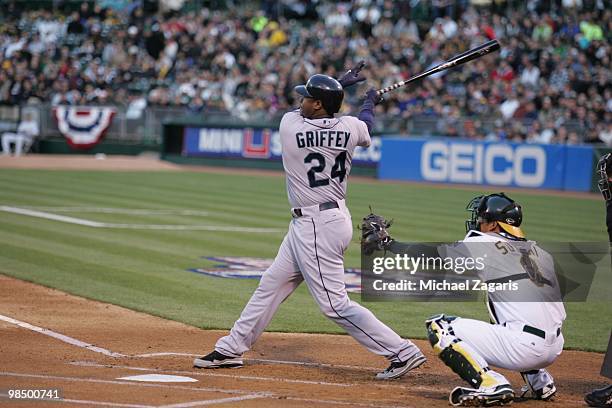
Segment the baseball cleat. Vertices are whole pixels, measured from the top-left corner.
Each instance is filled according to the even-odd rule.
[[[417,354],[410,359],[402,362],[392,362],[388,368],[383,371],[376,374],[375,379],[378,380],[388,380],[398,378],[402,376],[411,370],[415,369],[421,365],[426,361],[426,357],[422,353],[418,352]]]
[[[475,389],[463,387],[456,387],[451,393],[449,397],[449,401],[451,405],[456,406],[481,407],[498,406],[511,404],[514,398],[514,392],[512,388],[509,384],[504,384],[498,386],[486,388]]]
[[[585,400],[587,404],[591,407],[612,407],[612,384],[607,386],[599,389],[596,389],[585,395]]]
[[[203,368],[207,369],[222,368],[239,368],[244,366],[243,362],[241,357],[230,357],[222,354],[216,351],[213,351],[207,355],[199,358],[194,359],[194,368]]]
[[[528,398],[538,400],[550,401],[556,394],[557,390],[555,384],[553,383],[548,384],[541,389],[534,390],[527,382],[521,389],[521,398]]]

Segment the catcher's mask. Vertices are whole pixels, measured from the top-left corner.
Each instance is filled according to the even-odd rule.
[[[519,239],[525,239],[525,235],[520,228],[522,221],[522,209],[520,205],[503,193],[497,193],[495,194],[478,196],[472,199],[467,205],[466,210],[471,212],[471,217],[466,222],[466,231],[474,230],[479,231],[481,223],[496,221],[502,230],[513,237]]]
[[[602,156],[598,162],[597,168],[597,172],[599,176],[598,187],[605,200],[608,201],[612,199],[611,185],[609,179],[612,172],[612,167],[608,164],[612,162],[612,153],[608,153]]]

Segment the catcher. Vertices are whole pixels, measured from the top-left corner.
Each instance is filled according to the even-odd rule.
[[[469,387],[457,387],[450,393],[449,400],[453,406],[481,406],[504,405],[512,402],[515,394],[508,379],[490,367],[494,366],[520,372],[527,385],[523,389],[523,397],[547,401],[556,394],[553,378],[546,369],[562,352],[564,342],[561,327],[566,315],[563,302],[545,300],[528,302],[502,301],[504,295],[499,292],[488,293],[488,309],[492,323],[440,314],[425,320],[427,334],[434,351],[444,363],[469,384]],[[522,207],[504,193],[474,197],[466,207],[472,216],[466,223],[467,234],[464,240],[451,245],[432,246],[399,244],[393,241],[386,230],[390,224],[381,217],[372,214],[365,219],[362,234],[363,253],[371,253],[376,250],[386,250],[396,253],[403,252],[416,257],[420,255],[462,258],[482,256],[483,247],[500,249],[487,252],[485,267],[477,276],[485,282],[492,282],[493,269],[498,281],[512,276],[519,286],[519,291],[529,290],[537,295],[549,289],[560,294],[551,256],[532,241],[527,241],[521,228],[522,218]],[[513,247],[530,246],[529,256],[525,252],[509,250],[512,243],[518,243]],[[496,244],[473,244],[478,242]]]

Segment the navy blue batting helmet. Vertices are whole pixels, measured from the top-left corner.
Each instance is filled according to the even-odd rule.
[[[315,99],[320,100],[326,112],[331,115],[335,114],[339,111],[343,101],[344,93],[342,85],[335,79],[330,76],[321,74],[316,74],[311,76],[305,85],[299,85],[295,87],[295,91],[302,96]]]

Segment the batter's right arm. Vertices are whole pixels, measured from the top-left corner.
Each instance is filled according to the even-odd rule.
[[[377,103],[379,103],[382,98],[378,95],[376,90],[374,88],[370,88],[367,93],[359,114],[358,119],[364,122],[368,128],[368,132],[371,132],[374,126],[374,108]],[[368,144],[363,147],[369,147],[369,142]]]

